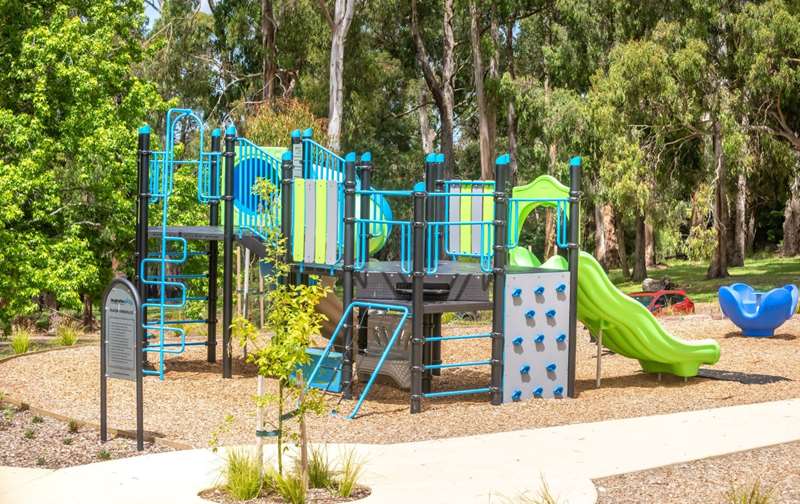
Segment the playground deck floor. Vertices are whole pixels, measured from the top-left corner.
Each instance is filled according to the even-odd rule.
[[[493,407],[480,395],[425,401],[421,415],[408,415],[408,393],[386,386],[376,386],[354,422],[330,415],[309,420],[311,439],[322,442],[390,443],[441,438],[695,410],[800,397],[800,317],[795,316],[772,338],[759,339],[740,337],[734,325],[718,316],[712,308],[706,308],[696,315],[661,319],[666,328],[676,336],[688,339],[715,337],[722,347],[720,362],[709,369],[743,373],[738,377],[762,382],[765,374],[788,379],[759,385],[702,378],[684,380],[666,375],[661,382],[640,372],[638,362],[616,355],[603,355],[603,387],[595,389],[596,348],[585,331],[579,330],[577,372],[578,400],[535,400]],[[223,443],[251,442],[254,426],[252,399],[256,387],[253,369],[236,362],[234,379],[222,380],[219,364],[211,365],[204,361],[204,349],[196,348],[169,361],[166,381],[145,380],[145,429],[199,448],[207,446],[213,431],[221,426],[228,413],[235,417],[229,432],[219,437]],[[96,347],[81,347],[26,356],[0,364],[0,391],[40,408],[97,424],[99,396],[99,353]],[[110,426],[128,430],[134,425],[133,383],[115,380],[110,383],[109,418]],[[489,379],[488,368],[446,370],[434,383],[437,390],[487,386]],[[490,355],[487,342],[478,340],[444,344],[444,361],[485,360]],[[445,334],[481,332],[487,328],[455,326],[445,328]],[[331,396],[331,407],[346,413],[354,404]]]

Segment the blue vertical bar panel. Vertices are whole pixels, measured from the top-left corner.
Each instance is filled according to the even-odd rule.
[[[325,260],[326,264],[335,264],[337,253],[338,232],[339,224],[338,199],[338,183],[334,180],[326,180],[326,202],[327,206],[326,217],[326,233],[325,242],[326,246],[325,255]]]
[[[456,224],[460,221],[460,215],[461,197],[457,196],[448,196],[449,202],[449,215],[447,216],[448,224],[448,240],[449,252],[456,253],[459,251],[460,241],[460,226]],[[460,193],[460,186],[453,184],[446,190],[451,193]]]
[[[479,195],[470,197],[471,209],[470,221],[477,222],[482,220],[483,216],[483,186],[477,184],[472,186],[472,193]],[[481,239],[482,225],[471,225],[471,245],[470,252],[476,254],[481,254]]]
[[[314,180],[305,180],[305,227],[304,260],[305,263],[314,263],[315,253],[315,238],[314,233],[316,221],[316,185]]]

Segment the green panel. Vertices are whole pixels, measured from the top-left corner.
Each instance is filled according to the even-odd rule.
[[[666,331],[644,306],[618,289],[610,280],[599,263],[591,254],[580,252],[578,269],[577,318],[596,336],[602,328],[602,343],[613,352],[629,358],[637,359],[645,372],[656,373],[668,373],[683,377],[697,376],[699,365],[717,363],[721,354],[719,344],[712,339],[686,341],[676,338]],[[543,264],[542,268],[563,270],[567,269],[567,260],[557,254]]]
[[[470,225],[459,225],[460,231],[460,240],[458,252],[463,254],[470,253],[472,248],[472,244],[471,240],[472,236]],[[462,196],[459,198],[460,216],[460,222],[467,222],[471,221],[472,209],[472,196]],[[472,185],[461,185],[461,193],[470,193],[472,190]]]
[[[316,213],[315,226],[315,253],[314,255],[316,264],[325,264],[326,241],[327,207],[327,185],[325,180],[319,179],[315,181],[316,188],[315,192],[316,196],[315,213]]]
[[[493,197],[483,197],[483,214],[482,221],[493,221],[494,217],[494,201]],[[484,246],[483,254],[487,255],[491,253],[494,242],[494,226],[482,226],[490,231],[486,233],[486,239]],[[494,194],[494,186],[488,185],[484,185],[484,192]]]
[[[294,190],[292,195],[293,209],[293,227],[292,231],[293,249],[293,260],[296,262],[303,262],[304,256],[305,220],[305,185],[303,179],[293,179],[293,186]]]
[[[564,199],[569,197],[569,188],[550,175],[541,175],[528,184],[521,186],[514,187],[512,190],[512,198]],[[516,215],[511,216],[512,219],[516,219],[518,223],[516,240],[518,240],[525,220],[530,213],[537,207],[545,207],[556,208],[556,202],[527,202],[519,204],[516,210]],[[513,226],[509,222],[509,227],[513,230]],[[568,205],[566,210],[568,213]]]

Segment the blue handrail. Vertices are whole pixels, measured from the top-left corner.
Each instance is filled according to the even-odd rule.
[[[357,402],[354,408],[346,418],[350,419],[354,419],[368,394],[399,335],[405,323],[409,316],[409,310],[407,306],[357,301],[348,305],[330,338],[322,354],[319,358],[312,372],[305,381],[305,389],[307,390],[316,377],[323,363],[330,353],[334,343],[341,332],[344,326],[345,321],[348,320],[352,313],[354,308],[359,307],[369,309],[374,309],[397,312],[402,314],[379,360]]]
[[[268,230],[280,226],[280,211],[279,196],[281,176],[281,161],[263,148],[242,137],[238,137],[237,167],[239,171],[235,191],[235,201],[238,217],[237,221],[240,235],[247,229],[262,240],[268,239]],[[272,194],[273,201],[267,201],[253,191],[253,185],[259,179],[265,180],[275,186],[276,191]]]
[[[303,138],[303,147],[305,154],[303,160],[303,178],[309,178],[342,181],[344,175],[345,159],[310,138]]]

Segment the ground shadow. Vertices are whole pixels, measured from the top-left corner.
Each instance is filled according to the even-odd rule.
[[[741,331],[733,331],[725,334],[723,337],[727,339],[732,338],[738,338],[754,340],[767,340],[774,339],[788,341],[792,341],[798,338],[796,336],[791,334],[785,333],[776,334],[770,337],[757,337],[747,336],[743,335]]]

